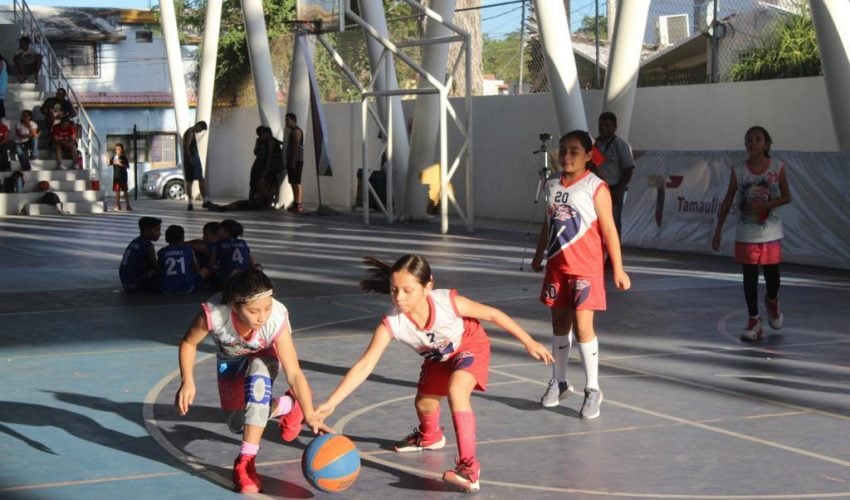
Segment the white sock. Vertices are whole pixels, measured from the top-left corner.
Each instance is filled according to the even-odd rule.
[[[592,341],[584,343],[578,343],[579,348],[586,377],[586,389],[599,389],[598,376],[598,340],[595,336]]]
[[[205,202],[209,202],[210,200],[209,196],[204,196],[203,201]]]
[[[563,336],[557,336],[553,335],[552,340],[552,350],[555,361],[553,368],[553,378],[560,382],[567,383],[567,367],[573,341],[573,334],[571,329],[568,334]]]

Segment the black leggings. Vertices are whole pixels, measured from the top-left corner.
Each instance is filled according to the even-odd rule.
[[[754,316],[758,316],[758,265],[747,264],[743,264],[743,281],[745,298],[749,315]],[[777,297],[780,285],[780,264],[763,265],[763,273],[766,285],[767,298],[772,300]]]

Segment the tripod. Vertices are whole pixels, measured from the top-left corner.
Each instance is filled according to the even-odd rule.
[[[549,160],[549,150],[548,143],[551,139],[551,135],[543,132],[540,136],[541,144],[539,149],[532,152],[532,155],[543,154],[543,164],[538,173],[538,181],[533,204],[537,206],[544,186],[550,175]],[[527,224],[525,243],[523,249],[523,253],[519,270],[524,270],[524,262],[531,234],[530,231],[532,222],[531,217]]]

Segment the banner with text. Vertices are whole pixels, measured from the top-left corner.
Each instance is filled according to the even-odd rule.
[[[629,186],[622,217],[623,245],[628,246],[712,254],[711,243],[719,208],[727,188],[732,165],[745,159],[744,152],[668,152],[647,152],[636,160],[636,167]],[[773,161],[784,161],[792,202],[780,209],[785,232],[783,242],[783,261],[795,263],[850,269],[850,211],[847,206],[850,195],[850,154],[837,153],[773,152]],[[720,254],[733,256],[734,230],[737,219],[737,200],[733,205],[724,227]]]

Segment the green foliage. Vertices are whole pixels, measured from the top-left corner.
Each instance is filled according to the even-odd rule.
[[[599,39],[604,40],[608,40],[607,26],[608,28],[608,20],[606,15],[601,15],[598,17],[590,16],[586,16],[582,19],[580,27],[576,30],[576,34],[582,34],[591,38],[594,39],[596,35],[596,23],[598,18]]]
[[[800,14],[793,15],[786,19],[778,21],[761,45],[741,53],[738,61],[729,71],[729,80],[740,81],[816,76],[821,74],[821,66],[817,41],[813,21],[810,14],[806,9]]]
[[[519,32],[513,32],[502,38],[485,38],[483,41],[483,72],[486,74],[493,74],[498,79],[504,80],[506,82],[515,83],[519,80],[520,46]]]

